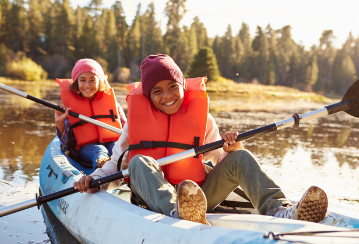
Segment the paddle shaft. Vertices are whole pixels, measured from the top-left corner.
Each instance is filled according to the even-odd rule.
[[[250,138],[256,136],[264,134],[285,128],[291,126],[293,126],[297,123],[303,122],[317,118],[335,113],[342,111],[347,110],[357,105],[357,101],[353,102],[348,101],[344,102],[340,102],[326,106],[324,108],[313,111],[302,115],[298,115],[297,121],[293,116],[292,118],[268,125],[255,129],[242,133],[237,136],[236,141],[242,141]],[[157,160],[158,164],[162,166],[184,159],[208,152],[222,147],[225,141],[224,140],[220,140],[215,142],[211,143],[195,148],[191,149],[172,155]],[[128,170],[123,170],[121,174],[124,178],[129,176]]]
[[[64,111],[66,110],[58,106],[43,100],[32,96],[20,91],[2,84],[0,82],[0,88],[14,94],[33,101],[62,112],[66,112]],[[77,113],[72,111],[69,111],[69,115],[70,115],[84,121],[95,125],[109,130],[118,134],[122,134],[122,130],[97,120],[88,117]]]
[[[38,196],[36,193],[36,198],[31,200],[8,207],[0,210],[0,217],[1,217],[17,212],[36,206],[40,208],[41,204],[60,198],[66,196],[70,195],[79,191],[73,187],[69,188],[42,196]],[[91,188],[100,186],[100,185],[104,184],[123,178],[122,171],[120,171],[120,172],[100,178],[96,180],[91,181],[90,185],[89,185]]]

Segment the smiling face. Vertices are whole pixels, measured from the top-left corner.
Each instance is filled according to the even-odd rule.
[[[169,80],[164,80],[156,83],[153,87],[150,92],[150,99],[154,106],[159,110],[167,114],[172,114],[176,113],[183,104],[184,96],[184,87],[175,81]]]
[[[78,78],[78,87],[79,91],[83,97],[87,98],[91,100],[95,97],[96,94],[99,89],[100,80],[99,79],[95,74],[88,72],[84,73],[82,73]]]

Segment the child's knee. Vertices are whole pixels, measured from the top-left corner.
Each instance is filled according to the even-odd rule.
[[[141,170],[141,168],[146,167],[144,168],[153,167],[158,167],[158,165],[153,158],[147,156],[141,155],[136,155],[130,160],[129,167],[129,171],[134,170]]]
[[[241,150],[237,150],[230,153],[229,157],[235,159],[248,159],[250,158],[251,159],[255,157],[253,155],[249,150],[245,149],[239,149]]]

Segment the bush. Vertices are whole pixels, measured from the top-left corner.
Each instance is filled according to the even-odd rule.
[[[6,67],[6,72],[8,76],[18,78],[23,80],[32,81],[46,80],[48,75],[46,71],[44,71],[42,67],[30,59],[26,57],[22,57],[19,61],[13,61],[7,64]]]

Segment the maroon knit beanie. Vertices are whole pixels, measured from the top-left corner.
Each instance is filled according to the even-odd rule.
[[[149,98],[150,98],[150,92],[153,86],[158,82],[164,80],[172,80],[177,82],[183,86],[186,91],[186,85],[184,77],[181,70],[173,60],[172,58],[168,56],[163,54],[158,55],[150,55],[146,57],[143,61],[141,65],[141,79],[143,94]]]

